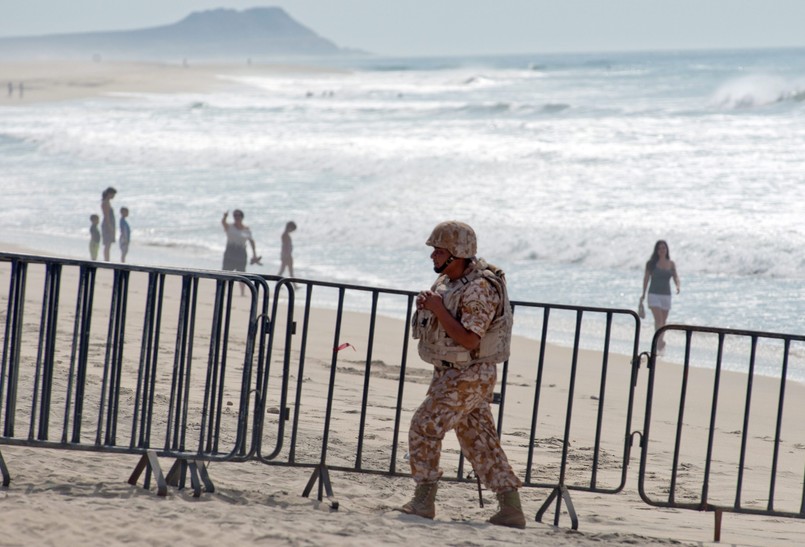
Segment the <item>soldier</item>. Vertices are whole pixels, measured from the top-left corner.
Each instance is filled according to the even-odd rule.
[[[496,364],[509,358],[512,318],[503,272],[476,256],[476,235],[471,227],[462,222],[448,221],[437,225],[425,244],[434,248],[430,256],[438,277],[431,290],[421,292],[416,299],[417,310],[413,318],[413,337],[419,339],[418,349],[421,358],[434,365],[434,374],[425,399],[413,416],[409,431],[410,466],[416,486],[414,498],[400,509],[405,513],[433,519],[438,482],[442,474],[439,464],[442,439],[449,430],[455,429],[462,451],[485,486],[496,494],[500,510],[488,521],[493,524],[519,528],[526,527],[518,492],[521,482],[514,473],[500,444],[490,407],[496,383]]]

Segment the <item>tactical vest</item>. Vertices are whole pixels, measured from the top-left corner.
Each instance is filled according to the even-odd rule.
[[[454,368],[464,368],[477,363],[493,362],[499,363],[509,359],[513,316],[507,293],[504,275],[501,270],[479,258],[471,271],[461,278],[452,281],[445,275],[441,275],[434,284],[431,290],[440,294],[446,308],[453,316],[458,318],[463,294],[474,280],[484,278],[496,289],[501,298],[493,320],[476,349],[470,350],[453,340],[429,310],[416,310],[412,320],[412,337],[419,340],[418,351],[423,361],[439,366]]]

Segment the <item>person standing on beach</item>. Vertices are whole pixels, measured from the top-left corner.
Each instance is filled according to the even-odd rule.
[[[104,256],[104,260],[108,262],[110,259],[110,249],[112,244],[116,239],[116,229],[114,212],[111,203],[117,192],[114,187],[109,187],[103,191],[101,204],[102,216],[101,230]]]
[[[121,262],[125,264],[130,242],[131,232],[127,218],[129,214],[129,210],[125,207],[120,207],[120,233],[119,244],[121,255]]]
[[[501,446],[490,407],[497,379],[497,363],[507,360],[510,352],[512,317],[503,271],[476,257],[476,234],[469,225],[454,220],[437,224],[425,244],[434,248],[430,256],[438,277],[430,290],[421,292],[416,298],[416,311],[412,319],[413,337],[419,340],[418,349],[421,359],[434,365],[434,373],[425,399],[413,416],[409,431],[409,453],[411,470],[416,486],[413,499],[400,508],[403,513],[434,519],[436,492],[442,471],[439,465],[442,440],[449,430],[454,429],[463,452],[481,481],[496,494],[500,510],[488,520],[493,524],[524,529],[525,522],[518,491],[522,483],[513,471]]]
[[[227,243],[224,254],[222,269],[228,271],[237,271],[246,272],[247,255],[246,242],[250,244],[252,251],[252,258],[250,263],[261,265],[261,257],[257,255],[255,243],[250,229],[243,222],[244,214],[241,210],[237,209],[233,211],[233,217],[234,221],[231,223],[227,222],[229,211],[225,212],[222,219],[222,225],[227,238]],[[241,295],[245,295],[245,288],[241,283]]]
[[[648,288],[647,303],[654,317],[655,331],[665,326],[671,307],[672,296],[670,282],[672,278],[676,287],[676,293],[679,294],[681,286],[675,264],[670,258],[669,246],[665,240],[658,240],[655,244],[651,258],[646,263],[640,302],[642,305]],[[661,353],[665,347],[662,334],[657,343],[657,348]]]
[[[90,256],[93,261],[97,260],[98,253],[101,239],[101,234],[98,227],[100,221],[100,217],[93,213],[90,217],[91,225],[89,230],[90,234],[90,241],[89,246]]]
[[[294,277],[292,252],[293,248],[290,233],[294,232],[297,228],[295,222],[289,221],[286,225],[285,229],[281,237],[281,263],[279,271],[277,275],[281,277],[287,266],[290,277]]]

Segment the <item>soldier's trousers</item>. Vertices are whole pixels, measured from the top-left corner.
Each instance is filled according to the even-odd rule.
[[[497,369],[495,363],[481,363],[463,370],[436,368],[425,399],[413,416],[409,432],[409,453],[412,475],[416,482],[433,482],[439,479],[443,472],[439,465],[443,438],[449,430],[455,429],[462,451],[485,486],[496,493],[519,488],[522,483],[514,473],[500,444],[490,406],[493,398]]]

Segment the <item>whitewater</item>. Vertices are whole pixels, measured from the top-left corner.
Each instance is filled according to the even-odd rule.
[[[478,231],[480,255],[506,269],[513,300],[634,309],[640,296],[644,265],[657,239],[667,240],[682,281],[682,292],[674,298],[670,322],[802,334],[805,329],[805,50],[736,51],[504,56],[468,58],[358,58],[319,62],[326,70],[234,78],[227,91],[175,94],[120,94],[105,98],[0,109],[0,241],[74,257],[87,258],[89,215],[100,212],[100,192],[110,184],[119,191],[112,205],[129,207],[133,239],[129,257],[133,263],[210,269],[220,267],[225,240],[219,221],[224,210],[244,209],[264,264],[249,271],[274,275],[279,265],[280,234],[289,219],[300,227],[293,235],[297,277],[412,290],[428,286],[434,277],[424,242],[435,223],[452,218],[468,222]]]

